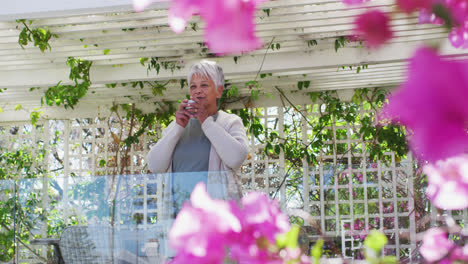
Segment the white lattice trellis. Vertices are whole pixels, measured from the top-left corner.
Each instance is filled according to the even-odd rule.
[[[352,129],[355,124],[349,124],[340,120],[335,120],[331,125],[320,132],[326,135],[325,146],[318,157],[320,166],[311,166],[304,158],[302,168],[292,168],[282,150],[276,155],[265,155],[265,144],[249,134],[251,152],[241,171],[243,187],[246,192],[254,190],[264,192],[278,199],[284,210],[301,209],[309,213],[313,232],[308,236],[313,239],[320,234],[339,239],[346,250],[343,254],[355,257],[364,233],[371,228],[379,229],[389,236],[390,242],[386,249],[386,254],[392,254],[398,257],[410,255],[416,244],[412,196],[412,164],[410,160],[405,163],[397,162],[393,153],[388,153],[391,163],[369,163],[365,149],[365,142],[356,136]],[[48,132],[37,135],[47,142],[55,136],[58,140],[50,154],[49,161],[57,176],[63,177],[63,188],[66,193],[73,176],[94,176],[120,174],[119,165],[128,162],[123,174],[139,174],[147,172],[145,168],[145,157],[152,143],[156,141],[161,131],[160,127],[154,129],[153,137],[141,136],[140,142],[128,150],[129,160],[123,160],[122,141],[125,136],[127,123],[121,123],[112,115],[108,117],[79,118],[46,122],[44,126]],[[162,189],[162,183],[148,173],[148,176],[135,177],[131,183],[136,189],[137,194],[130,199],[129,215],[123,214],[119,217],[138,219],[138,228],[144,229],[158,218],[160,207],[157,202],[162,200],[157,190]],[[311,126],[294,108],[288,107],[269,106],[255,110],[255,114],[268,132],[276,131],[281,139],[285,137],[284,132],[285,127],[297,134],[304,144],[310,144],[314,139]],[[320,104],[300,105],[299,111],[310,120],[318,119]],[[291,176],[299,183],[294,190],[290,188]],[[62,208],[66,220],[72,211]],[[62,160],[63,168],[57,165],[57,160]],[[2,142],[14,136],[2,137]],[[19,135],[23,132],[25,128],[18,128]],[[12,130],[4,125],[3,131]],[[119,136],[123,126],[125,134]]]

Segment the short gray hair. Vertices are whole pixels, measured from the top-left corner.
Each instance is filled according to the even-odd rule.
[[[215,83],[216,87],[222,86],[224,87],[225,80],[224,79],[224,74],[222,68],[213,61],[206,60],[202,60],[191,67],[188,73],[187,78],[189,86],[193,75],[198,74],[208,77]]]

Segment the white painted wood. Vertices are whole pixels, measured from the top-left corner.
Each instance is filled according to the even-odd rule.
[[[0,11],[0,20],[2,21],[20,19],[26,18],[31,19],[41,18],[70,16],[74,15],[93,14],[107,12],[119,12],[133,10],[131,3],[131,0],[101,0],[97,1],[91,0],[82,0],[78,1],[70,0],[46,0],[42,1],[26,0],[17,0],[13,1],[6,1],[2,4],[2,8]],[[154,0],[153,8],[168,8],[168,1],[164,0]]]

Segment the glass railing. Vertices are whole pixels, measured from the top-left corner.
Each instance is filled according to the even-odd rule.
[[[194,186],[199,182],[204,182],[211,197],[218,199],[229,199],[236,198],[227,173],[217,172],[201,173],[121,175],[115,176],[90,176],[11,180],[0,181],[0,263],[75,263],[164,263],[176,254],[170,249],[168,238],[169,231],[177,213],[188,199]],[[405,251],[401,256],[408,255],[415,239],[415,231],[418,214],[414,213],[413,193],[419,187],[413,188],[413,170],[411,164],[398,163],[390,166],[379,163],[361,165],[326,165],[305,168],[281,169],[284,173],[275,176],[260,171],[248,174],[245,170],[241,180],[244,191],[260,190],[278,198],[293,221],[302,222],[295,217],[296,210],[302,210],[297,216],[304,218],[303,224],[313,227],[304,237],[305,253],[315,238],[320,236],[335,237],[334,247],[341,248],[343,256],[354,257],[359,253],[365,233],[371,229],[379,229],[392,238],[387,255]]]
[[[1,222],[0,233],[0,242],[8,246],[4,249],[0,248],[1,262],[16,263],[69,263],[163,263],[175,255],[168,245],[168,234],[177,213],[189,198],[192,190],[198,182],[205,182],[209,195],[218,199],[231,198],[226,174],[222,172],[198,172],[192,173],[154,174],[107,176],[85,176],[79,177],[35,179],[24,179],[16,181],[0,181]]]

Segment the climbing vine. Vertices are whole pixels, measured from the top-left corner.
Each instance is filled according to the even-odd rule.
[[[31,146],[24,146],[11,150],[5,147],[11,141],[4,145],[0,145],[0,180],[2,180],[0,187],[0,195],[2,198],[0,202],[0,261],[5,262],[10,261],[14,256],[16,247],[20,246],[43,261],[48,261],[41,256],[30,246],[28,241],[35,236],[32,231],[37,221],[44,220],[43,215],[38,213],[37,208],[39,208],[42,199],[42,195],[34,192],[24,192],[21,197],[18,194],[18,189],[27,187],[28,181],[21,179],[32,179],[45,176],[48,172],[43,164],[47,153],[43,141],[39,141]],[[13,130],[9,133],[18,133]]]
[[[73,109],[80,99],[85,96],[91,84],[89,76],[89,72],[92,62],[90,61],[68,57],[67,64],[70,68],[69,79],[75,83],[72,85],[62,85],[60,81],[57,85],[49,87],[45,94],[41,99],[41,105],[45,104],[51,106],[55,105],[58,106],[63,105],[65,109],[69,108]]]
[[[281,97],[287,102],[283,106],[286,115],[291,115],[292,124],[284,125],[283,132],[284,136],[280,137],[276,129],[268,129],[263,126],[257,112],[253,109],[244,109],[233,111],[241,117],[249,133],[253,135],[258,141],[265,144],[264,153],[271,158],[276,158],[282,150],[290,167],[301,167],[304,158],[310,165],[316,165],[324,160],[320,156],[327,153],[342,153],[337,158],[337,162],[347,163],[347,152],[354,153],[353,149],[364,147],[369,156],[369,162],[374,162],[378,160],[384,160],[388,158],[385,154],[389,152],[394,152],[398,160],[404,158],[408,151],[405,139],[405,128],[396,125],[382,126],[377,126],[375,120],[377,112],[384,104],[387,91],[380,89],[357,89],[350,103],[339,100],[337,91],[313,92],[308,93],[311,99],[311,104],[304,109],[290,101],[285,93],[278,88]],[[357,140],[362,140],[363,144],[356,144],[348,149],[332,141],[336,140],[328,127],[337,126],[344,126],[347,124],[351,124],[351,137]],[[308,136],[306,142],[301,139],[301,120],[305,120],[312,129],[312,135]],[[347,131],[343,129],[337,129],[336,139],[343,139],[347,137]],[[309,115],[312,111],[316,115]]]
[[[33,42],[35,46],[39,48],[43,53],[47,49],[51,50],[51,47],[49,43],[52,37],[59,38],[58,34],[51,33],[48,27],[42,28],[32,28],[31,26],[33,22],[32,20],[27,21],[24,19],[20,19],[16,22],[21,23],[24,27],[20,33],[18,41],[19,45],[24,49],[24,46],[28,45],[29,42]]]

